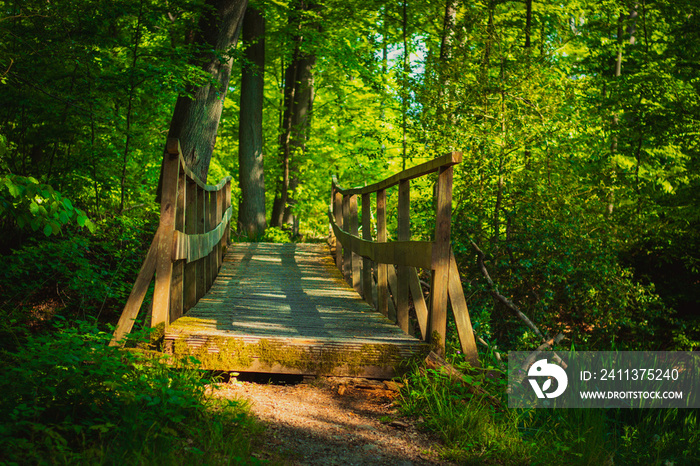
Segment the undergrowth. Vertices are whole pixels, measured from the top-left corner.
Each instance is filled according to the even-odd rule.
[[[442,372],[415,365],[405,377],[400,402],[404,414],[422,419],[424,428],[439,435],[443,443],[440,453],[443,458],[463,464],[536,465],[641,465],[675,466],[700,464],[700,432],[696,410],[655,409],[507,409],[506,376],[497,363],[482,355],[483,369],[475,369],[460,361],[459,356],[455,355],[451,359],[452,364],[466,374],[462,383],[455,382]]]
[[[177,370],[157,357],[107,346],[110,335],[98,331],[90,324],[68,325],[59,319],[55,332],[38,334],[27,338],[16,351],[0,353],[0,460],[0,464],[102,464],[106,465],[143,464],[256,464],[251,457],[251,442],[260,428],[250,416],[247,405],[243,401],[215,400],[207,395],[205,381],[193,361],[181,361]]]

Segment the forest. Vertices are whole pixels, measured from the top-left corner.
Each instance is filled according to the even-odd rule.
[[[189,167],[209,184],[232,175],[232,241],[326,242],[332,175],[346,187],[366,185],[451,151],[463,152],[463,162],[455,166],[451,238],[484,368],[497,371],[509,351],[532,351],[543,342],[512,310],[517,306],[559,350],[698,351],[700,341],[700,4],[691,0],[562,0],[397,1],[373,0],[0,0],[0,390],[0,464],[43,464],[48,456],[67,464],[174,464],[246,462],[257,428],[242,406],[210,406],[197,365],[178,372],[141,354],[124,354],[106,346],[158,224],[161,167],[166,138],[179,138]],[[425,417],[445,442],[444,458],[464,464],[535,464],[543,462],[574,464],[697,464],[700,460],[700,431],[694,410],[500,410],[438,375],[416,368],[406,376],[405,410]],[[433,182],[417,183],[412,194],[412,239],[429,239],[434,231]],[[474,379],[499,399],[506,399],[504,383],[477,371]],[[448,336],[447,359],[467,372],[454,330]],[[396,239],[396,212],[388,211],[390,240]],[[181,438],[196,438],[197,447],[178,451]],[[239,429],[235,441],[222,435],[221,429]]]

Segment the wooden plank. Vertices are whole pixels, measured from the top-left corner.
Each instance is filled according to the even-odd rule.
[[[399,326],[404,332],[409,333],[409,267],[405,265],[399,265],[397,272],[397,288],[395,298],[397,306],[397,318]],[[410,180],[402,180],[399,184],[398,207],[398,229],[397,236],[399,241],[410,241],[411,237],[410,228]]]
[[[177,196],[178,184],[178,176],[180,164],[177,153],[166,152],[164,156],[162,174],[163,183],[162,188],[160,221],[159,226],[160,234],[158,240],[155,274],[156,278],[153,301],[153,308],[151,322],[152,328],[162,323],[167,327],[169,323],[169,312],[172,271],[172,258]]]
[[[197,196],[198,186],[194,181],[190,180],[186,182],[185,207],[185,227],[184,232],[188,235],[193,235],[197,233]],[[196,291],[197,273],[196,263],[187,259],[184,268],[183,313],[195,305],[197,301]]]
[[[388,316],[389,320],[395,323],[397,322],[396,298],[398,290],[398,280],[395,268],[392,264],[387,266],[388,275],[388,279],[389,289],[391,293],[392,297],[389,301],[389,312]]]
[[[342,198],[343,200],[342,194],[337,191],[338,190],[333,189],[334,194],[333,213],[333,217],[337,225],[342,225],[343,214],[342,211]],[[343,263],[343,251],[342,245],[336,236],[336,267],[342,271]]]
[[[363,257],[362,280],[363,297],[368,304],[373,305],[373,297],[372,288],[373,283],[372,272],[372,262],[369,258]],[[362,194],[362,235],[364,240],[372,241],[371,218],[371,198],[370,194]]]
[[[343,195],[350,195],[371,193],[394,186],[403,181],[407,181],[440,170],[440,169],[450,167],[462,161],[462,152],[452,152],[435,159],[408,169],[394,175],[382,181],[363,187],[344,189],[340,188],[335,180],[334,185]]]
[[[375,242],[367,241],[343,231],[335,222],[331,221],[331,225],[335,234],[337,239],[341,242],[344,251],[348,249],[363,257],[368,257],[373,261],[378,263],[402,265],[427,269],[431,269],[433,256],[433,243],[422,241],[407,241]]]
[[[183,301],[184,281],[184,260],[174,260],[173,265],[170,298],[170,309],[168,323],[172,322],[183,315],[183,309],[184,305]],[[175,221],[175,233],[179,233],[184,230],[185,226],[186,182],[186,174],[180,165],[178,180]],[[178,242],[174,239],[174,246]]]
[[[207,257],[207,264],[208,268],[207,279],[207,290],[210,289],[216,276],[216,273],[218,269],[215,254],[213,250],[213,238],[209,235],[207,235],[204,247],[206,250],[210,251]],[[216,212],[216,192],[207,192],[206,203],[207,201],[207,216],[206,223],[208,232],[212,231],[218,223],[215,218]]]
[[[207,252],[204,258],[204,292],[206,293],[214,282],[214,278],[211,273],[212,269],[211,264],[211,252]],[[211,204],[210,200],[211,196],[211,192],[207,191],[204,191],[204,231],[208,233],[211,229]],[[209,248],[208,239],[198,243],[202,251],[211,251]]]
[[[438,354],[444,356],[444,349],[446,333],[448,290],[449,278],[450,258],[451,211],[452,191],[453,168],[451,167],[441,168],[438,177],[437,190],[435,244],[433,251],[433,263],[432,268],[433,272],[431,292],[430,339],[437,333]]]
[[[215,246],[224,241],[232,214],[232,207],[229,207],[225,213],[220,223],[212,230],[203,234],[198,234],[188,235],[178,231],[175,232],[175,245],[173,253],[173,260],[182,259],[186,259],[187,262],[191,262],[207,256],[213,253]]]
[[[346,281],[351,284],[352,282],[352,248],[341,241],[343,245],[343,275]],[[343,196],[342,203],[342,210],[343,220],[342,229],[344,233],[350,230],[350,196]],[[338,230],[334,229],[334,230],[338,236]]]
[[[377,311],[383,315],[388,317],[388,277],[387,264],[376,260],[374,262],[378,264],[377,269]],[[386,190],[379,190],[376,195],[377,217],[377,241],[381,243],[386,243],[387,239],[386,212]]]
[[[215,217],[216,225],[215,229],[221,228],[221,236],[216,239],[214,248],[216,257],[215,260],[215,268],[214,277],[217,277],[223,258],[223,249],[222,240],[226,224],[222,223],[224,210],[223,211],[224,195],[223,188],[222,190],[216,191],[215,203],[216,207]]]
[[[477,349],[472,326],[455,258],[450,249],[450,261],[449,284],[448,292],[459,338],[464,357],[468,361],[475,367],[479,366]]]
[[[209,369],[230,370],[250,370],[331,375],[361,375],[383,377],[392,375],[380,370],[392,370],[399,362],[425,348],[425,344],[407,335],[364,302],[343,279],[325,245],[234,243],[227,254],[220,273],[208,294],[182,318],[171,325],[166,333],[166,340],[173,342],[170,347],[180,355],[193,354]]]
[[[114,332],[113,337],[109,344],[111,346],[117,346],[122,339],[130,332],[137,317],[147,291],[155,272],[157,249],[159,242],[160,229],[155,235],[144,260],[121,315]]]
[[[206,256],[202,254],[196,263],[196,274],[197,278],[196,291],[197,300],[201,299],[205,294],[207,290],[206,281],[207,281],[206,276],[208,268],[206,267],[207,263]],[[197,194],[197,234],[204,234],[206,230],[206,191],[198,189]]]
[[[361,275],[360,266],[360,258],[356,252],[351,252],[352,272],[352,283],[353,287],[358,294],[362,295]],[[350,232],[354,237],[359,237],[358,212],[357,196],[353,195],[349,198],[350,220]]]
[[[424,341],[428,339],[428,310],[426,305],[417,271],[415,268],[409,268],[409,285],[420,330],[422,338]]]
[[[177,138],[169,138],[166,142],[166,151],[170,153],[177,154],[180,165],[185,172],[187,177],[198,185],[200,189],[207,191],[217,191],[222,189],[226,183],[230,183],[231,176],[224,177],[217,185],[208,185],[188,168],[184,159],[179,141]]]
[[[225,195],[225,205],[224,203],[225,212],[232,210],[231,197],[231,181],[229,180],[226,185],[224,189]],[[231,216],[230,214],[226,222],[226,228],[224,234],[223,243],[223,254],[226,251],[230,243],[231,234],[230,233],[230,222]],[[222,263],[223,261],[223,255],[222,257]]]

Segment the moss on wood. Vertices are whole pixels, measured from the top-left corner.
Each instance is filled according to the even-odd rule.
[[[360,375],[366,367],[397,367],[403,360],[399,348],[389,344],[365,344],[359,347],[350,348],[314,346],[306,347],[263,338],[256,343],[247,343],[238,338],[209,337],[202,345],[188,344],[186,337],[180,335],[172,341],[172,350],[174,357],[193,356],[202,363],[202,368],[212,370],[247,370],[256,362],[271,371],[276,365],[302,373],[332,374],[338,369],[353,375]]]

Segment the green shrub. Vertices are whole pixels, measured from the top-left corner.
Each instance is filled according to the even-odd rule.
[[[162,359],[142,353],[124,351],[106,345],[111,335],[99,332],[86,323],[76,326],[59,325],[54,334],[42,334],[29,337],[17,352],[4,354],[5,364],[0,372],[0,463],[17,464],[42,464],[50,462],[67,464],[224,464],[248,462],[251,436],[257,429],[248,416],[245,404],[239,401],[215,402],[207,396],[202,374],[194,368],[193,361],[181,361],[180,369],[174,369]]]

